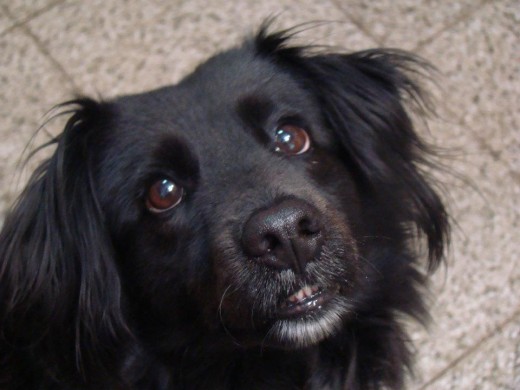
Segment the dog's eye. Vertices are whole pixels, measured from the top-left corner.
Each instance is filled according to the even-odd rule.
[[[180,203],[184,194],[183,188],[177,185],[172,181],[168,179],[163,179],[155,182],[148,190],[146,201],[146,205],[149,210],[154,213],[160,213],[171,209]]]
[[[310,137],[304,129],[298,126],[286,124],[277,128],[275,135],[275,151],[278,152],[290,155],[298,155],[307,152],[311,145]]]

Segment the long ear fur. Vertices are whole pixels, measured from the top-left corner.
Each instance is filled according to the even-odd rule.
[[[439,196],[427,180],[421,166],[430,166],[431,149],[424,143],[415,131],[404,103],[410,103],[425,112],[429,107],[420,86],[413,79],[414,75],[425,75],[429,65],[411,54],[396,50],[371,50],[348,54],[311,54],[308,49],[285,45],[291,34],[291,30],[268,35],[269,20],[255,39],[257,52],[300,76],[302,82],[318,100],[325,122],[336,135],[344,151],[344,158],[357,169],[366,188],[376,194],[384,194],[387,204],[391,205],[402,224],[414,226],[416,230],[426,236],[429,256],[428,269],[433,271],[442,259],[449,236],[449,224],[446,211]]]
[[[61,135],[54,141],[56,148],[54,155],[36,170],[15,206],[6,219],[0,238],[0,349],[2,353],[0,372],[10,377],[0,377],[0,387],[35,388],[43,384],[67,382],[67,377],[83,377],[86,383],[95,383],[98,379],[91,374],[94,370],[110,376],[109,372],[117,372],[115,365],[118,360],[110,351],[116,351],[128,334],[121,308],[121,289],[109,238],[104,226],[103,215],[96,201],[96,190],[91,176],[93,160],[91,144],[96,132],[109,115],[105,106],[87,98],[69,103],[77,106]],[[39,371],[42,377],[33,377]]]

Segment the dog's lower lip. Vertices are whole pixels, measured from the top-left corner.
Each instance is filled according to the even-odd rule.
[[[286,302],[278,312],[277,315],[278,318],[296,318],[301,317],[316,311],[321,310],[328,302],[334,298],[335,293],[330,291],[320,289],[310,296],[300,301],[296,302]]]

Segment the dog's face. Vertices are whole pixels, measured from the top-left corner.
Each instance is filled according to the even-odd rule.
[[[9,349],[8,363],[15,373],[27,347],[38,362],[49,361],[44,370],[64,372],[70,379],[114,377],[129,349],[152,348],[152,355],[180,357],[189,350],[214,351],[217,359],[222,348],[258,346],[291,349],[305,348],[337,335],[343,360],[365,369],[359,382],[402,385],[402,366],[410,363],[403,333],[395,317],[399,313],[419,317],[425,313],[419,288],[426,280],[417,270],[419,255],[411,244],[418,236],[426,237],[430,271],[438,265],[448,236],[448,220],[442,202],[419,168],[427,162],[428,149],[415,131],[404,103],[421,103],[421,89],[408,74],[420,75],[421,61],[403,52],[376,50],[350,54],[312,53],[305,49],[288,46],[283,33],[267,34],[263,29],[254,39],[210,59],[177,85],[103,102],[79,99],[63,132],[55,141],[56,153],[38,168],[6,221],[0,237],[0,348]]]
[[[280,71],[275,65],[251,52],[237,50],[215,57],[178,86],[118,100],[111,105],[111,120],[99,156],[95,179],[102,208],[107,215],[127,288],[144,307],[160,316],[163,324],[188,315],[178,305],[201,314],[206,327],[224,327],[237,339],[302,347],[319,341],[339,328],[351,309],[352,292],[357,284],[359,261],[356,232],[359,202],[355,179],[338,155],[338,141],[324,123],[315,98],[288,73]]]

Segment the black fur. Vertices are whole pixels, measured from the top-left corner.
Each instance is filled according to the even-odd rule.
[[[410,54],[392,50],[371,50],[350,54],[320,53],[287,44],[290,32],[268,34],[265,26],[254,39],[210,59],[178,85],[104,102],[82,99],[63,105],[74,108],[62,134],[55,140],[56,152],[39,167],[5,221],[0,240],[0,388],[11,389],[351,389],[402,388],[407,369],[411,367],[410,345],[400,319],[404,315],[424,321],[426,314],[421,295],[427,277],[422,273],[416,239],[424,236],[428,247],[427,267],[431,272],[439,265],[448,239],[448,220],[443,204],[421,170],[428,165],[429,150],[414,130],[407,105],[422,107],[422,93],[414,79],[426,65]],[[244,227],[259,213],[276,212],[310,213],[318,226],[310,228],[304,245],[312,245],[318,252],[298,273],[284,254],[273,259],[283,263],[283,270],[263,263],[249,253],[252,244],[244,238]],[[278,314],[287,297],[306,284],[336,292],[329,305],[296,319],[280,320]],[[185,191],[181,204],[158,215],[147,208],[147,190],[157,179],[169,178]],[[300,155],[285,155],[274,150],[274,131],[286,124],[305,129],[311,137],[311,149]],[[330,314],[330,323],[318,329],[314,325],[319,319]]]

